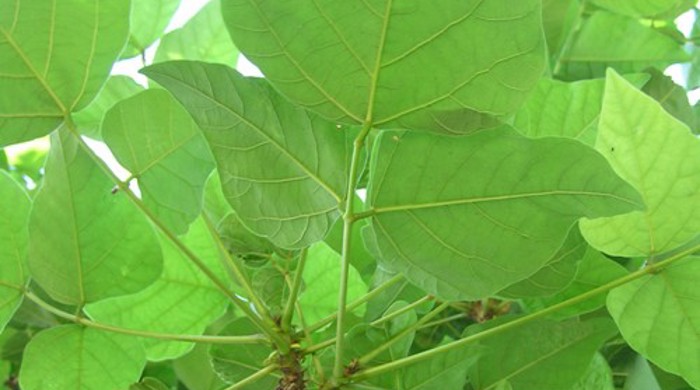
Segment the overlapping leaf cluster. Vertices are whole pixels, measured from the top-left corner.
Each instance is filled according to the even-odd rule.
[[[689,0],[445,0],[277,1],[213,0],[180,29],[164,32],[180,1],[0,0],[0,148],[0,210],[0,378],[23,389],[332,389],[675,389],[700,388],[700,263],[695,254],[700,248],[700,146],[697,117],[685,94],[698,83],[694,64],[683,88],[662,73],[668,65],[696,61],[695,36],[684,36],[673,22],[678,15],[700,13]],[[148,86],[110,72],[115,62],[140,56]],[[234,68],[240,51],[262,71],[263,78],[244,77]],[[128,174],[117,176],[94,149],[105,145]]]

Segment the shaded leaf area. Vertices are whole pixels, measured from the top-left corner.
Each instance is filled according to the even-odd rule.
[[[314,323],[337,311],[338,301],[338,286],[340,285],[341,259],[340,255],[324,243],[319,243],[309,248],[307,255],[307,267],[303,270],[304,290],[298,301],[304,313],[304,318],[307,323]],[[367,287],[356,269],[350,265],[348,275],[347,301],[351,302],[359,298],[367,292]],[[353,312],[361,317],[365,310],[364,305]]]
[[[24,288],[28,281],[28,274],[26,268],[26,259],[28,243],[28,236],[27,223],[29,219],[31,204],[30,200],[25,191],[5,171],[0,171],[0,316],[0,334],[22,302]]]
[[[430,136],[411,133],[389,133],[382,135],[375,149],[367,204],[375,211],[371,222],[384,264],[402,273],[420,288],[445,299],[480,299],[527,277],[541,268],[561,246],[571,226],[582,216],[619,214],[641,208],[641,200],[633,188],[616,176],[605,160],[593,150],[576,141],[560,138],[526,139],[507,127],[460,138]]]
[[[127,58],[142,54],[151,45],[161,36],[171,19],[180,4],[180,0],[157,0],[139,1],[137,0],[132,3],[130,19],[130,28],[127,46],[121,54],[121,58]]]
[[[552,295],[562,290],[572,283],[575,278],[577,272],[578,264],[585,254],[588,246],[579,231],[578,225],[574,225],[571,229],[561,248],[546,262],[545,266],[529,277],[512,285],[501,291],[496,295],[511,299]]]
[[[656,100],[669,114],[689,127],[694,133],[695,131],[697,120],[692,108],[688,100],[687,92],[680,86],[676,84],[670,77],[665,75],[660,71],[656,69],[649,69],[646,71],[652,75],[651,79],[644,87],[642,91]]]
[[[245,78],[232,69],[221,65],[182,61],[153,65],[142,72],[167,88],[188,110],[203,131],[216,160],[224,194],[243,223],[255,233],[267,238],[281,248],[302,248],[323,239],[339,216],[338,203],[345,193],[353,133],[291,104],[273,90],[265,80]]]
[[[209,351],[212,366],[221,379],[228,383],[235,383],[247,377],[256,373],[264,367],[276,361],[268,361],[273,351],[269,346],[263,345],[212,345]],[[249,334],[256,333],[257,329],[248,318],[237,318],[227,325],[219,334],[223,336]],[[274,389],[279,380],[277,372],[264,377],[254,383],[240,388],[245,390],[266,389]]]
[[[663,18],[672,18],[688,10],[694,6],[696,2],[693,0],[591,0],[592,3],[598,6],[620,14],[628,15],[634,17]]]
[[[501,332],[495,337],[489,337],[474,345],[479,348],[480,354],[477,362],[469,368],[469,378],[474,389],[487,389],[506,381],[512,390],[548,389],[557,390],[571,388],[584,376],[596,352],[606,340],[615,335],[617,331],[611,320],[604,318],[597,318],[584,321],[574,320],[559,322],[548,320],[535,321]],[[475,334],[503,322],[507,317],[487,323],[471,326],[465,331],[465,335]]]
[[[700,142],[685,125],[674,118],[663,109],[660,104],[636,89],[612,70],[608,77],[596,148],[607,159],[618,174],[637,189],[642,196],[647,209],[619,216],[581,221],[582,232],[587,241],[597,249],[609,254],[628,257],[653,255],[671,250],[693,239],[700,230],[700,211],[696,206],[700,199]]]
[[[219,390],[225,386],[225,384],[212,368],[208,351],[210,346],[203,344],[198,344],[191,352],[184,356],[173,361],[173,367],[179,381],[183,383],[189,390]]]
[[[514,112],[543,72],[544,65],[544,39],[541,27],[541,8],[539,0],[525,0],[514,3],[506,0],[450,0],[441,2],[440,7],[427,0],[388,0],[369,2],[310,1],[302,3],[264,2],[238,0],[224,2],[222,9],[225,21],[237,47],[260,68],[273,85],[291,100],[328,118],[350,124],[359,124],[369,121],[376,127],[427,130],[442,133],[459,133],[495,125],[495,118]],[[418,87],[429,81],[430,88]]]
[[[127,76],[116,75],[110,77],[92,102],[88,106],[70,116],[79,129],[80,133],[94,139],[101,140],[102,136],[100,128],[103,119],[105,115],[115,104],[136,94],[143,91],[143,87],[136,83],[132,78]]]
[[[572,390],[616,390],[613,381],[612,371],[604,356],[599,353],[596,353],[590,363],[585,373],[571,389]]]
[[[623,336],[630,346],[663,369],[681,376],[693,386],[700,387],[700,313],[698,304],[700,297],[697,287],[697,281],[700,276],[700,263],[698,257],[689,257],[671,266],[657,274],[649,275],[622,286],[610,292],[607,301],[607,307],[618,326]]]
[[[578,268],[574,280],[563,290],[552,296],[536,298],[527,298],[522,301],[527,312],[534,312],[570,299],[625,276],[628,272],[624,267],[606,257],[599,252],[589,247]],[[581,302],[561,309],[551,315],[555,318],[562,319],[581,315],[595,311],[605,305],[605,295],[600,295]]]
[[[144,203],[153,211],[157,218],[176,234],[182,234],[186,232],[191,222],[199,215],[202,208],[204,185],[214,167],[214,163],[205,140],[198,127],[184,108],[165,91],[158,89],[145,91],[120,102],[107,112],[102,127],[102,134],[106,143],[114,153],[118,161],[137,179]]]
[[[167,33],[162,37],[154,58],[154,63],[172,60],[193,60],[224,64],[234,67],[239,54],[228,34],[220,10],[220,0],[213,0],[198,12],[185,26]]]
[[[204,274],[171,242],[165,237],[161,237],[164,261],[163,271],[159,278],[147,288],[135,294],[104,300],[87,306],[86,310],[90,316],[99,322],[132,329],[174,334],[198,335],[203,334],[207,326],[222,315],[227,307],[228,300]],[[216,245],[204,221],[198,219],[192,226],[187,234],[180,239],[221,279],[226,278],[226,272],[223,268]],[[149,360],[155,361],[175,358],[184,354],[192,349],[193,343],[171,342],[154,339],[143,339]]]
[[[40,332],[27,344],[20,373],[20,384],[22,389],[31,390],[58,389],[126,389],[131,384],[137,382],[146,363],[146,357],[139,340],[135,338],[73,325],[64,325]]]
[[[542,8],[543,28],[546,36],[547,46],[550,56],[556,53],[559,53],[566,43],[569,35],[575,27],[581,16],[579,12],[581,6],[578,0],[542,0]]]
[[[57,127],[68,113],[84,108],[96,95],[109,75],[112,64],[124,46],[128,33],[130,1],[113,2],[101,0],[92,1],[70,0],[52,2],[44,1],[25,1],[1,0],[0,7],[3,11],[0,20],[0,91],[13,91],[0,95],[0,145],[22,142],[48,134]]]
[[[166,385],[160,381],[154,378],[145,378],[138,383],[131,385],[128,390],[169,390],[170,388]]]
[[[649,67],[662,68],[676,62],[683,62],[689,59],[681,44],[671,37],[650,27],[644,25],[638,20],[628,17],[603,11],[599,11],[594,13],[584,22],[581,29],[576,35],[570,49],[564,52],[560,58],[561,66],[557,71],[556,76],[568,80],[601,77],[605,76],[606,69],[610,67],[622,73],[640,72]]]
[[[78,144],[72,134],[65,129],[51,136],[52,145],[46,165],[46,175],[43,186],[36,196],[29,223],[29,235],[30,239],[28,263],[31,276],[52,298],[62,303],[80,305],[110,297],[134,293],[150,285],[161,274],[162,262],[160,246],[152,228],[143,215],[123,194],[112,194],[113,183]]]
[[[391,305],[393,302],[401,300],[408,302],[413,302],[424,297],[426,293],[406,280],[401,281],[385,289],[368,301],[364,319],[368,322],[378,319]],[[378,266],[373,276],[370,285],[372,290],[399,274],[388,270],[381,266]],[[423,313],[426,309],[419,306],[416,312]],[[430,308],[434,304],[431,302],[424,306]]]

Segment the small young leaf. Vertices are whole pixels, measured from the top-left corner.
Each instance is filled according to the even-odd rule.
[[[68,389],[82,390],[87,389],[125,389],[138,380],[146,363],[146,358],[140,341],[136,338],[101,331],[76,325],[64,325],[39,332],[27,345],[20,373],[20,385],[23,390]]]

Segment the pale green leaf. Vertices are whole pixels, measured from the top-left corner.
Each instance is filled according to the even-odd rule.
[[[219,0],[213,0],[203,8],[183,27],[168,33],[162,37],[155,56],[154,63],[172,60],[194,60],[226,64],[234,68],[239,54],[228,34],[221,15]]]
[[[119,161],[138,181],[144,202],[167,227],[178,235],[186,232],[190,223],[199,215],[202,207],[204,187],[209,175],[214,167],[214,163],[205,140],[197,126],[183,107],[168,93],[160,89],[151,89],[116,104],[106,115],[102,127],[102,136]]]
[[[19,184],[12,179],[8,173],[0,170],[0,334],[3,331],[22,301],[23,290],[28,280],[26,269],[26,258],[28,242],[27,222],[29,218],[31,203],[26,193]]]
[[[642,25],[639,21],[631,18],[602,11],[598,11],[585,21],[570,49],[565,52],[560,59],[562,66],[558,75],[566,79],[575,79],[601,77],[605,75],[607,67],[611,67],[622,73],[629,73],[641,71],[648,67],[657,67],[662,69],[671,63],[688,61],[688,56],[679,43],[672,38],[647,26]]]
[[[458,133],[494,125],[494,118],[514,112],[544,71],[544,40],[541,24],[540,0],[442,0],[439,6],[428,0],[265,2],[250,0],[222,2],[223,15],[235,43],[247,57],[256,64],[275,87],[291,100],[328,118],[357,125],[369,121],[376,127],[422,129],[445,133]],[[428,82],[429,88],[418,88]]]
[[[183,383],[188,390],[219,390],[225,387],[224,383],[213,370],[208,353],[209,345],[202,344],[198,344],[191,352],[173,362],[173,367],[179,381]]]
[[[700,277],[700,258],[690,257],[665,269],[657,274],[648,275],[613,290],[608,295],[607,306],[625,339],[631,347],[664,370],[681,376],[696,388],[700,386],[700,303],[700,291],[697,287],[697,282]]]
[[[626,268],[607,258],[599,252],[589,247],[584,257],[580,263],[575,278],[572,283],[563,290],[554,295],[547,297],[525,299],[523,303],[527,311],[534,312],[562,302],[575,297],[627,275]],[[567,318],[580,315],[594,311],[605,305],[605,295],[601,294],[578,304],[570,305],[553,313],[554,318]]]
[[[616,328],[610,319],[600,318],[586,321],[573,320],[564,322],[545,320],[531,322],[499,333],[498,337],[488,337],[476,345],[482,347],[481,354],[478,360],[470,369],[470,377],[476,390],[486,389],[502,381],[508,381],[513,390],[559,390],[572,387],[583,376],[595,353],[607,339],[616,334]],[[476,325],[467,329],[467,334],[473,334],[492,326],[487,323],[483,325]]]
[[[341,263],[340,255],[324,243],[317,243],[307,250],[307,264],[303,272],[303,277],[305,288],[298,301],[303,311],[305,321],[311,324],[322,319],[338,310],[338,286],[340,285]],[[367,287],[358,272],[350,264],[348,278],[347,302],[351,302],[359,298],[367,292]],[[362,316],[365,310],[364,305],[354,311],[358,316]]]
[[[152,228],[140,211],[132,204],[124,194],[112,194],[113,183],[78,144],[77,140],[66,129],[52,135],[44,185],[36,196],[29,223],[29,246],[28,263],[31,276],[54,299],[60,302],[79,305],[114,296],[134,293],[148,286],[160,275],[162,267],[160,247]]]
[[[113,63],[125,44],[128,33],[129,0],[112,1],[98,0],[22,1],[0,0],[0,92],[0,145],[25,141],[45,135],[57,127],[68,113],[85,107],[96,95],[109,75]]]
[[[582,216],[613,215],[639,209],[642,202],[633,188],[617,177],[604,159],[595,151],[576,141],[562,138],[527,139],[504,127],[460,138],[404,133],[387,133],[381,136],[375,149],[367,203],[374,211],[371,221],[385,265],[402,273],[417,286],[444,299],[480,299],[529,276],[543,266],[561,246],[571,226]]]
[[[53,389],[68,390],[72,389],[81,390],[125,389],[138,380],[146,363],[146,359],[143,348],[138,339],[131,337],[101,331],[76,325],[66,325],[42,331],[32,338],[25,351],[20,373],[20,384],[23,390],[40,390]]]
[[[93,139],[101,139],[100,126],[107,111],[120,101],[136,94],[144,89],[130,77],[118,75],[109,77],[102,89],[91,103],[83,109],[71,115],[71,117],[81,133]]]
[[[130,18],[131,19],[128,43],[121,56],[125,58],[133,57],[142,53],[160,37],[180,4],[180,0],[142,0],[138,1],[133,1]]]
[[[203,207],[206,215],[214,224],[218,225],[233,212],[231,207],[226,200],[222,190],[222,188],[218,171],[215,170],[210,176],[205,186],[204,203]]]
[[[588,246],[579,231],[578,225],[574,225],[571,229],[566,239],[561,247],[547,262],[545,266],[529,277],[514,284],[499,292],[497,295],[508,298],[521,298],[553,295],[567,287],[575,278],[579,262],[585,254]]]
[[[345,192],[353,133],[339,129],[335,125],[289,103],[269,86],[265,80],[245,78],[232,69],[222,65],[183,61],[158,64],[147,68],[144,73],[168,89],[188,110],[203,131],[216,160],[225,196],[245,225],[257,234],[266,237],[277,246],[285,248],[301,248],[323,239],[339,215],[338,204]]]
[[[660,385],[652,370],[651,366],[645,358],[637,354],[632,361],[625,368],[626,379],[623,390],[664,390]]]
[[[602,7],[614,12],[635,17],[647,17],[651,18],[658,17],[673,17],[691,8],[696,4],[696,0],[591,0],[592,3],[600,7]]]
[[[211,346],[210,350],[211,364],[218,375],[225,381],[231,383],[235,383],[255,373],[270,363],[267,361],[273,351],[270,347],[262,344],[238,345],[222,345],[216,344]],[[247,318],[239,318],[232,321],[220,334],[221,336],[232,335],[243,335],[256,333],[257,329],[251,321]],[[271,389],[275,388],[278,380],[275,376],[269,375],[252,384],[241,388],[242,390]]]
[[[154,378],[145,378],[137,384],[134,384],[129,387],[129,390],[171,390],[170,388],[158,380]]]
[[[600,353],[596,353],[591,361],[585,374],[570,390],[615,390],[611,369],[604,357]]]
[[[207,326],[222,315],[227,307],[228,300],[204,274],[171,242],[163,236],[161,240],[164,259],[163,273],[152,285],[136,294],[104,300],[87,306],[86,311],[99,322],[132,329],[174,334],[198,335],[203,334]],[[199,218],[192,226],[187,234],[181,238],[182,242],[196,254],[210,270],[221,279],[226,277],[226,272],[222,267],[217,246],[213,240],[204,221]],[[170,359],[180,356],[192,349],[193,343],[171,342],[154,339],[143,339],[147,354],[150,361]]]
[[[695,237],[700,229],[700,210],[697,206],[700,201],[700,141],[689,131],[688,127],[671,116],[657,102],[637,90],[612,70],[608,77],[596,148],[599,152],[605,156],[618,174],[637,189],[642,196],[647,209],[618,216],[581,221],[581,230],[587,241],[597,249],[609,254],[629,257],[653,255],[674,249]]]

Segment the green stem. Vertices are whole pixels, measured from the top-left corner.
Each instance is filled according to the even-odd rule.
[[[401,315],[425,303],[434,299],[433,295],[428,295],[412,303],[405,306],[398,310],[392,312],[370,323],[371,326],[377,326],[384,322],[388,321]]]
[[[564,308],[580,303],[642,277],[660,272],[664,268],[681,259],[700,250],[700,245],[695,245],[687,249],[678,252],[665,260],[655,263],[651,263],[646,267],[575,297],[551,306],[534,313],[521,317],[498,326],[447,344],[401,359],[364,370],[350,377],[351,381],[360,381],[402,368],[415,363],[430,359],[438,355],[464,346],[503,332],[527,323],[547,316]]]
[[[575,25],[573,26],[559,52],[556,57],[554,68],[552,70],[552,74],[555,75],[559,74],[565,57],[569,53],[578,34],[582,26],[583,22],[583,17],[586,7],[585,0],[582,0],[580,4]]]
[[[360,165],[362,150],[364,146],[365,140],[371,129],[371,121],[367,121],[354,141],[347,186],[347,192],[344,199],[345,209],[343,217],[343,226],[341,260],[341,270],[339,291],[337,325],[336,332],[337,336],[336,343],[336,352],[333,373],[333,384],[337,386],[339,384],[339,380],[343,375],[343,358],[345,323],[348,279],[351,251],[352,228],[355,221],[354,210],[354,199]]]
[[[398,333],[381,345],[363,356],[359,360],[360,367],[366,365],[381,353],[389,348],[394,344],[411,333],[416,331],[421,326],[429,321],[443,311],[449,307],[449,302],[443,302],[443,303],[417,321],[417,322]]]
[[[404,280],[403,275],[397,274],[374,289],[346,306],[346,311],[351,311],[377,296],[400,281]],[[312,333],[332,323],[337,317],[337,312],[328,316],[309,326],[308,331]]]
[[[244,387],[254,383],[275,371],[275,370],[279,368],[277,365],[269,365],[257,371],[253,374],[241,380],[231,386],[226,388],[225,390],[236,390],[244,388]]]
[[[186,335],[162,333],[124,328],[111,325],[103,324],[90,320],[84,317],[65,312],[51,305],[40,298],[32,292],[26,291],[25,296],[32,301],[45,310],[61,318],[89,327],[110,332],[134,336],[163,340],[201,343],[216,344],[259,344],[268,342],[267,338],[262,335],[228,336]]]
[[[307,253],[309,251],[305,248],[301,251],[295,274],[290,290],[290,293],[281,320],[281,326],[283,331],[290,332],[292,320],[297,299],[303,279],[303,271],[306,263]]]
[[[461,313],[450,316],[434,321],[425,324],[418,328],[418,330],[429,328],[435,326],[440,325],[451,322],[458,319],[466,318],[468,314],[462,313]]]
[[[289,344],[275,330],[263,322],[257,314],[249,307],[248,303],[239,297],[207,267],[199,257],[195,254],[171,231],[163,224],[143,202],[143,201],[132,192],[127,183],[121,181],[101,159],[90,148],[81,137],[69,115],[64,122],[69,130],[77,140],[80,146],[102,170],[119,188],[132,202],[192,263],[206,275],[217,288],[235,304],[238,308],[242,310],[259,329],[269,336],[281,351],[288,352]]]

